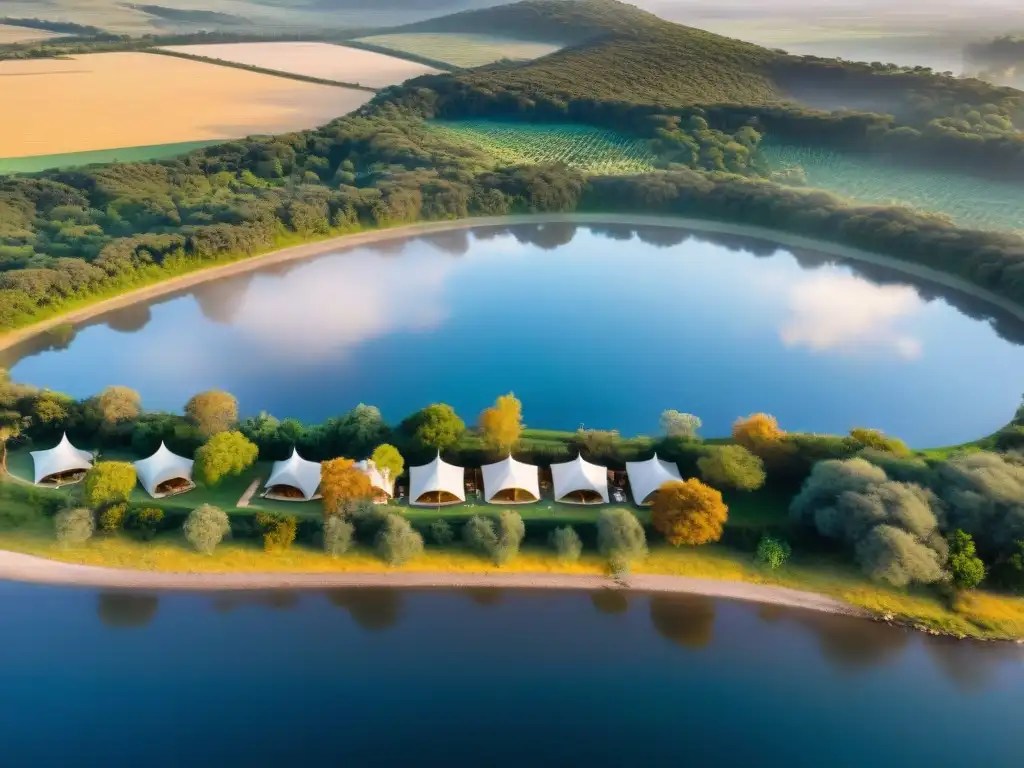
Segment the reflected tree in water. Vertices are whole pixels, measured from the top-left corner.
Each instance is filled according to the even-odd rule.
[[[713,631],[716,614],[716,606],[713,599],[701,595],[679,594],[655,594],[650,599],[650,616],[653,625],[658,634],[673,643],[689,649],[701,649],[710,645],[713,639]]]
[[[911,632],[902,628],[858,618],[776,606],[762,606],[758,612],[759,617],[767,622],[791,621],[813,633],[825,658],[839,668],[856,669],[889,663],[896,660],[908,645]]]
[[[535,245],[543,250],[554,250],[571,242],[575,236],[577,229],[577,225],[569,223],[547,223],[547,224],[525,225],[515,225],[509,228],[510,233],[514,236],[517,241],[523,244]]]
[[[634,235],[634,229],[632,226],[619,224],[606,224],[602,225],[594,225],[590,226],[591,233],[616,241],[629,241],[633,239]]]
[[[134,333],[143,329],[152,319],[150,304],[140,303],[130,305],[121,309],[115,310],[103,316],[103,320],[110,329],[122,333]]]
[[[440,232],[421,236],[420,240],[447,254],[454,256],[463,256],[469,252],[471,246],[470,237],[470,230],[464,228],[444,232]]]
[[[504,590],[499,588],[479,587],[470,587],[463,590],[467,597],[474,603],[481,606],[493,606],[501,603],[504,599],[505,595]]]
[[[600,613],[608,615],[617,615],[627,613],[629,608],[629,600],[626,592],[622,590],[614,589],[609,588],[591,592],[590,597],[592,603],[596,610]]]
[[[635,233],[642,243],[660,248],[675,247],[682,244],[694,234],[690,231],[679,227],[644,225],[635,228]]]
[[[358,588],[330,590],[325,593],[328,601],[333,605],[347,610],[354,621],[363,629],[374,631],[389,629],[397,625],[403,608],[403,596],[400,590],[389,588]]]
[[[244,304],[254,274],[249,273],[222,280],[217,280],[200,284],[191,291],[203,316],[211,322],[223,325],[232,325]]]
[[[97,597],[96,609],[98,618],[104,626],[117,629],[141,628],[149,624],[157,613],[159,606],[159,598],[154,595],[125,592],[102,592]]]
[[[923,641],[926,651],[934,663],[935,667],[959,690],[966,693],[977,693],[982,691],[998,679],[1000,668],[1006,664],[1021,664],[1024,660],[1024,652],[1019,645],[1008,643],[987,643],[959,640],[955,638],[924,636]]]

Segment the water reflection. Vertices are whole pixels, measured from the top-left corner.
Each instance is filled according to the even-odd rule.
[[[325,594],[330,604],[347,610],[352,618],[361,628],[372,631],[387,630],[397,625],[402,614],[404,594],[399,589],[389,588],[366,587],[358,588],[328,590]]]
[[[545,251],[556,249],[572,242],[577,232],[577,225],[563,222],[535,224],[520,224],[508,226],[507,230],[520,244],[536,246]]]
[[[468,253],[471,247],[470,230],[464,228],[424,235],[419,239],[444,253],[454,256],[462,256]]]
[[[856,669],[890,663],[896,660],[907,647],[912,633],[904,629],[862,619],[768,605],[758,608],[758,617],[767,622],[792,622],[813,633],[825,658],[840,668]]]
[[[716,611],[716,602],[711,598],[700,595],[688,594],[667,594],[653,594],[650,599],[650,616],[652,624],[659,635],[673,643],[690,650],[699,650],[707,647],[713,642]]]
[[[622,590],[612,589],[603,589],[590,593],[590,598],[593,605],[598,612],[607,615],[616,615],[628,612],[629,606],[629,600],[626,592]]]
[[[498,588],[476,587],[472,587],[463,589],[464,594],[474,603],[481,606],[494,606],[503,602],[504,598],[504,590]]]
[[[234,323],[246,300],[249,288],[254,278],[252,272],[223,280],[216,280],[198,285],[191,291],[204,317],[214,323],[222,325],[230,325]]]
[[[978,693],[997,681],[1001,669],[1008,663],[1019,665],[1024,661],[1024,650],[1019,645],[1006,642],[982,643],[958,640],[954,638],[929,636],[924,639],[925,649],[939,670],[961,691],[967,693]]]
[[[104,626],[115,629],[131,629],[144,627],[150,623],[157,613],[159,606],[159,598],[154,595],[126,592],[102,592],[97,595],[96,612],[100,621]]]
[[[258,606],[277,611],[285,611],[295,609],[300,603],[300,594],[294,590],[280,590],[254,591],[243,591],[231,593],[220,593],[213,596],[211,602],[213,609],[219,613],[228,614],[237,609],[249,606]]]
[[[140,331],[152,320],[151,305],[144,303],[128,305],[104,315],[103,319],[109,328],[120,333],[134,333]]]

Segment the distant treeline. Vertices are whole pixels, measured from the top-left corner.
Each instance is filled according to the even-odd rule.
[[[0,24],[11,25],[84,37],[105,34],[104,30],[97,27],[69,22],[54,21],[35,18],[0,17]]]
[[[970,62],[983,68],[1006,68],[1024,65],[1024,36],[1014,35],[1004,35],[985,42],[971,44],[965,47],[965,55]]]

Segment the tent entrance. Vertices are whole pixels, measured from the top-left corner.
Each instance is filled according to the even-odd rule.
[[[430,505],[448,505],[462,503],[458,497],[447,491],[429,491],[422,494],[414,501],[419,504]]]
[[[184,493],[194,489],[195,485],[192,481],[186,478],[171,478],[157,485],[154,489],[154,498],[164,498]]]
[[[520,504],[537,502],[538,500],[533,494],[525,490],[517,488],[510,488],[499,491],[490,499],[490,503],[499,503]]]
[[[39,485],[44,486],[55,487],[55,488],[80,482],[84,479],[87,470],[79,469],[62,472],[54,473],[43,478],[39,481]]]
[[[277,484],[269,487],[263,497],[273,500],[286,501],[303,501],[307,500],[304,494],[299,488],[285,484]]]
[[[584,489],[573,491],[562,496],[558,501],[562,503],[585,505],[601,504],[605,501],[599,492],[589,489]]]

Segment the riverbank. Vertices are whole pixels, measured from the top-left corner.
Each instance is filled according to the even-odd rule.
[[[28,326],[0,335],[0,351],[6,350],[26,340],[60,326],[81,323],[108,312],[189,288],[200,284],[241,274],[269,266],[311,258],[337,251],[393,240],[479,227],[508,226],[519,224],[556,224],[646,226],[672,227],[702,233],[740,236],[760,239],[786,247],[812,250],[841,259],[874,264],[953,289],[986,302],[1024,322],[1024,308],[1006,299],[944,272],[826,241],[817,240],[763,227],[680,217],[603,213],[573,213],[469,218],[456,220],[421,223],[354,233],[289,247],[192,271],[64,312]]]

